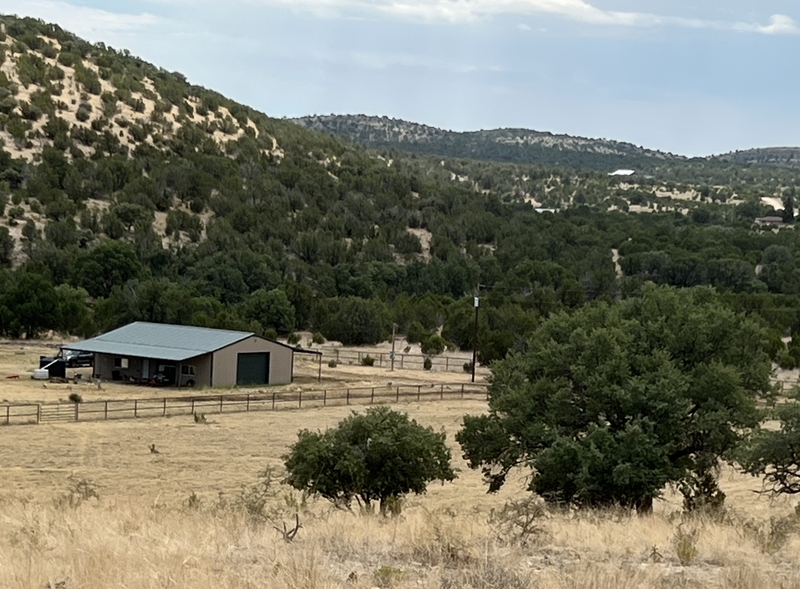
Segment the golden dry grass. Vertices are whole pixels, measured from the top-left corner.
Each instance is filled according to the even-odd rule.
[[[497,495],[487,496],[479,474],[467,469],[452,440],[463,414],[485,411],[485,402],[416,402],[397,406],[423,424],[446,429],[460,476],[453,484],[433,484],[425,496],[410,498],[400,518],[389,518],[337,511],[321,500],[300,507],[302,527],[294,543],[285,543],[269,522],[257,523],[236,506],[243,485],[252,485],[264,466],[280,467],[280,458],[301,428],[330,428],[350,412],[346,407],[214,416],[206,426],[185,418],[0,428],[0,479],[4,482],[0,511],[0,589],[74,589],[237,588],[287,587],[307,589],[345,587],[443,588],[574,588],[721,587],[725,588],[800,587],[800,542],[795,534],[769,533],[770,520],[795,523],[792,500],[769,501],[753,493],[759,482],[726,469],[721,479],[732,515],[720,520],[682,520],[679,498],[669,493],[651,516],[643,517],[613,511],[584,513],[549,511],[536,522],[540,530],[523,543],[501,530],[502,519],[493,516],[508,501],[526,498],[522,472]],[[290,522],[300,495],[279,487],[268,505],[276,521]],[[692,545],[698,552],[685,567],[679,561],[676,538],[679,531],[698,534]],[[75,501],[75,484],[82,479],[92,480],[101,498]],[[187,501],[194,492],[200,501],[192,505]],[[156,444],[159,454],[150,453],[149,444]]]

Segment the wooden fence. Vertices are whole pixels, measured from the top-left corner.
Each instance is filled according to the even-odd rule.
[[[487,399],[487,384],[460,384],[428,384],[317,390],[311,391],[238,393],[184,397],[168,397],[136,399],[89,401],[82,403],[60,403],[0,405],[0,425],[28,425],[46,423],[96,421],[207,414],[235,413],[255,411],[269,411],[317,407],[398,403],[402,401],[422,401],[464,399]]]
[[[415,354],[395,352],[394,369],[423,370],[426,357],[431,359],[431,372],[465,372],[464,365],[471,362],[471,357],[442,355],[434,356],[426,356],[422,354]],[[372,358],[374,367],[391,368],[391,352],[360,351],[350,349],[315,347],[315,351],[322,352],[323,360],[326,364],[332,360],[340,364],[363,365],[366,357]]]

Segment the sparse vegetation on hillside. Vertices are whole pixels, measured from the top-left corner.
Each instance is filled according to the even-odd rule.
[[[471,298],[479,283],[483,299],[479,323],[480,361],[487,363],[503,358],[509,350],[524,350],[527,336],[549,315],[597,300],[638,296],[645,281],[678,286],[711,285],[724,292],[727,304],[758,317],[780,337],[800,325],[795,295],[800,294],[794,231],[758,232],[752,229],[753,218],[774,211],[760,200],[767,196],[782,202],[795,190],[790,170],[698,163],[683,180],[676,168],[661,168],[653,177],[619,178],[584,170],[435,158],[388,150],[380,153],[258,113],[121,51],[85,42],[55,26],[29,19],[1,18],[7,33],[2,49],[0,136],[6,143],[0,154],[0,264],[0,333],[31,337],[52,329],[86,336],[135,320],[194,324],[284,334],[303,329],[350,344],[373,343],[388,337],[393,322],[422,342],[439,332],[446,343],[468,349],[474,345]]]

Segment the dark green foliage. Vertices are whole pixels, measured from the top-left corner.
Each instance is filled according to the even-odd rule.
[[[604,303],[585,307],[572,314],[555,314],[532,334],[527,351],[494,364],[488,416],[467,416],[457,437],[472,468],[482,467],[491,491],[499,490],[511,468],[524,463],[534,471],[529,488],[553,502],[583,506],[619,505],[647,510],[666,485],[713,473],[721,457],[738,446],[746,432],[758,424],[757,398],[769,393],[770,362],[763,350],[763,334],[755,324],[727,310],[710,289],[678,290],[645,286],[641,297],[615,305]]]
[[[437,334],[432,334],[425,339],[422,343],[421,348],[422,353],[426,355],[437,355],[443,353],[447,346],[446,340]]]
[[[365,414],[354,413],[335,428],[322,433],[303,430],[298,435],[298,440],[283,458],[288,475],[286,483],[297,489],[320,495],[340,506],[349,507],[354,499],[368,508],[375,502],[379,503],[380,511],[385,514],[388,506],[410,493],[423,494],[430,481],[453,481],[457,477],[450,465],[451,454],[445,443],[445,434],[424,427],[404,414],[393,411],[387,407],[369,408]]]
[[[143,268],[132,247],[125,243],[117,241],[110,241],[100,245],[89,252],[82,254],[75,260],[74,271],[74,283],[86,289],[89,294],[95,297],[107,297],[114,286],[120,286],[139,275]]]
[[[740,453],[739,460],[744,470],[751,474],[764,477],[766,490],[774,495],[781,494],[793,495],[800,493],[800,407],[798,390],[794,390],[787,403],[776,407],[774,417],[780,421],[780,430],[761,429],[755,434],[748,447]]]
[[[272,328],[279,334],[286,334],[292,332],[295,328],[295,313],[293,307],[283,290],[274,289],[270,290],[260,289],[250,295],[242,306],[241,313],[243,318],[257,321],[265,328]]]
[[[384,306],[380,301],[363,299],[356,297],[333,300],[329,304],[330,309],[323,321],[321,331],[327,339],[338,341],[346,345],[356,345],[375,344],[383,341],[387,332],[387,314]]]

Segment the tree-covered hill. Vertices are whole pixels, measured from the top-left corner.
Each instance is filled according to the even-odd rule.
[[[303,116],[292,120],[301,126],[338,135],[372,148],[394,148],[400,150],[448,157],[561,167],[571,167],[610,173],[621,168],[650,168],[663,162],[686,159],[672,154],[650,150],[627,143],[602,139],[590,139],[523,129],[500,129],[469,132],[455,132],[396,119],[361,115]]]
[[[800,327],[800,247],[794,231],[755,230],[753,218],[775,211],[761,199],[794,199],[798,173],[791,169],[727,163],[674,163],[665,155],[646,155],[664,163],[648,177],[621,178],[573,167],[441,157],[392,149],[370,150],[351,141],[270,117],[121,51],[87,43],[56,26],[29,19],[0,18],[0,335],[34,337],[48,330],[87,336],[137,319],[249,330],[273,336],[303,329],[354,344],[380,341],[397,322],[400,332],[436,351],[445,342],[465,349],[473,346],[472,294],[481,286],[480,359],[489,362],[525,345],[526,338],[547,316],[595,301],[637,296],[646,281],[679,286],[714,285],[732,306],[756,315],[773,330],[774,352],[793,362],[777,336]]]
[[[734,163],[735,164],[748,164],[769,165],[794,168],[800,168],[800,147],[776,147],[774,148],[762,148],[737,151],[724,154],[715,157],[718,161]]]

